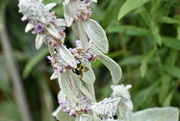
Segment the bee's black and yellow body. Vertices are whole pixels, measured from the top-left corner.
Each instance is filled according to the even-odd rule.
[[[83,73],[83,72],[87,72],[89,69],[86,67],[82,65],[84,64],[79,63],[78,62],[77,67],[78,68],[72,69],[73,73],[78,74],[76,75],[81,75],[81,78]]]

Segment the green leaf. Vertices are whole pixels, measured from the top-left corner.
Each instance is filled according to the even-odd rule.
[[[179,113],[179,109],[177,108],[172,107],[168,107],[166,108],[151,108],[136,112],[135,114],[134,112],[134,121],[178,121]]]
[[[33,68],[34,67],[48,54],[48,50],[49,49],[45,48],[43,50],[39,52],[27,63],[23,72],[23,78],[26,78]]]
[[[127,65],[131,65],[140,64],[144,57],[140,55],[135,55],[133,56],[127,57],[121,61],[120,62],[121,67],[122,66]]]
[[[11,88],[9,78],[7,67],[5,63],[5,59],[0,53],[0,91],[5,92],[6,92],[7,95],[7,91],[9,93],[11,93]]]
[[[163,70],[175,77],[180,78],[180,68],[178,68],[174,66],[172,66],[166,65],[162,67]]]
[[[124,33],[128,35],[137,36],[146,36],[151,35],[151,32],[147,29],[134,26],[125,25],[121,25],[119,26],[115,26],[111,27],[106,30],[107,33]]]
[[[164,72],[162,74],[161,81],[162,79],[161,86],[159,94],[159,100],[160,104],[166,103],[165,102],[166,100],[168,95],[170,92],[171,91],[170,88],[172,85],[172,80],[173,76],[170,75]],[[174,66],[176,64],[178,56],[178,51],[176,50],[171,49],[169,53],[168,52],[168,56],[166,53],[167,58],[168,57],[165,61],[165,64],[163,65]]]
[[[150,106],[151,103],[149,102],[152,102],[152,98],[154,94],[155,93],[157,88],[159,88],[160,84],[161,84],[161,80],[155,80],[149,84],[147,88],[141,89],[141,91],[136,92],[136,96],[134,98],[135,102],[133,103],[137,105],[135,106],[142,106],[143,104],[143,108],[149,106]],[[139,100],[140,99],[142,100]]]
[[[163,104],[164,108],[166,106],[170,106],[171,105],[171,101],[174,93],[174,89],[166,98]],[[176,88],[175,87],[175,89],[176,89]]]
[[[180,22],[178,20],[165,16],[163,17],[162,17],[161,21],[168,24],[180,24]]]
[[[156,24],[152,22],[151,30],[154,38],[158,45],[159,43],[160,47],[162,43],[162,39],[160,35],[158,26],[156,25],[154,25]]]
[[[141,77],[144,77],[147,70],[147,64],[146,60],[143,60],[140,67]]]
[[[180,50],[180,41],[177,39],[176,39],[169,37],[162,37],[162,42],[164,45],[173,49]]]
[[[126,0],[126,1],[121,8],[118,15],[118,20],[119,20],[125,15],[131,11],[146,3],[150,0]]]
[[[15,103],[11,101],[1,101],[0,106],[0,120],[3,121],[21,121],[21,119],[17,105]]]

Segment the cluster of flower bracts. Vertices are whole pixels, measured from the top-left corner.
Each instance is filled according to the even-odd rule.
[[[98,2],[95,0],[63,0],[64,18],[66,19],[58,19],[54,12],[49,11],[57,4],[52,3],[45,5],[42,2],[42,0],[19,0],[19,12],[23,13],[22,21],[29,21],[25,29],[25,33],[33,29],[32,34],[36,34],[35,43],[37,49],[39,49],[44,42],[47,46],[48,45],[50,56],[46,57],[49,59],[54,70],[54,72],[51,77],[52,80],[58,78],[58,83],[61,89],[58,98],[60,106],[53,114],[59,120],[63,118],[67,113],[66,120],[87,121],[87,119],[92,119],[92,121],[111,120],[115,120],[112,118],[116,115],[120,118],[128,117],[121,115],[128,109],[132,110],[132,104],[128,90],[130,86],[117,85],[120,79],[122,74],[121,69],[117,63],[107,56],[105,55],[108,51],[108,41],[105,32],[101,26],[94,20],[90,18],[92,13],[90,6],[93,2]],[[112,87],[113,91],[111,97],[105,99],[99,102],[96,102],[93,85],[95,81],[95,75],[91,66],[91,61],[95,62],[97,58],[102,61],[109,70],[112,77],[113,85]],[[76,47],[72,48],[67,48],[64,43],[66,33],[63,31],[67,28],[64,27],[71,27],[76,35],[80,38],[75,41]]]

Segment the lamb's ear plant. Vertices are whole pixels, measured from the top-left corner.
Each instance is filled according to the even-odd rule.
[[[58,83],[61,89],[58,95],[58,99],[59,107],[52,114],[57,120],[62,121],[148,121],[157,121],[161,120],[166,121],[178,121],[178,108],[164,108],[160,109],[158,108],[145,110],[134,114],[132,113],[133,107],[130,94],[127,90],[133,87],[129,85],[124,86],[124,84],[118,85],[121,78],[122,72],[120,66],[113,60],[106,55],[108,52],[108,40],[104,29],[99,25],[100,24],[91,18],[92,11],[91,10],[90,5],[96,3],[98,0],[64,0],[62,5],[64,10],[64,18],[57,18],[54,12],[49,11],[57,4],[51,3],[46,5],[42,3],[42,0],[19,0],[19,12],[23,13],[22,21],[29,21],[25,29],[25,33],[33,29],[32,34],[36,34],[35,43],[37,49],[39,49],[42,45],[44,43],[48,46],[50,55],[47,57],[51,63],[52,68],[54,69],[54,73],[52,74],[51,79],[58,79]],[[96,100],[94,87],[94,83],[96,79],[92,68],[91,67],[91,61],[96,62],[97,59],[101,61],[109,70],[112,77],[113,84],[111,87],[113,92],[110,96],[98,102]],[[76,47],[67,48],[64,42],[66,34],[64,31],[67,27],[71,27],[75,34],[78,36],[79,40],[74,40]],[[119,19],[122,15],[119,15]]]

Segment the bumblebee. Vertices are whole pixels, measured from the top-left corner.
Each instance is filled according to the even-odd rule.
[[[73,73],[77,74],[75,75],[80,75],[82,79],[83,73],[83,72],[87,72],[89,69],[86,67],[80,62],[81,63],[77,64],[77,68],[73,69],[72,68]]]

